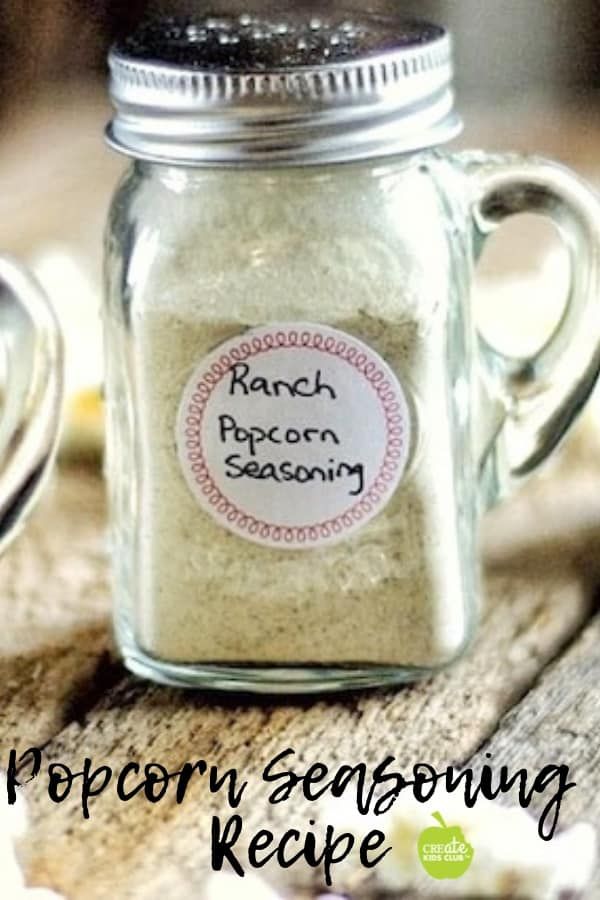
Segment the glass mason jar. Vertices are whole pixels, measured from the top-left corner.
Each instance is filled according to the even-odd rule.
[[[465,651],[477,623],[479,590],[478,533],[480,516],[553,451],[590,393],[600,366],[598,315],[600,208],[592,193],[566,169],[538,159],[446,153],[439,148],[461,128],[453,109],[450,37],[440,28],[377,18],[269,21],[249,16],[150,25],[111,51],[112,95],[118,113],[108,130],[110,144],[135,158],[115,194],[108,228],[105,320],[108,422],[107,472],[112,510],[112,560],[118,642],[127,665],[138,674],[169,684],[260,691],[309,691],[396,683],[414,679],[446,666]],[[473,266],[489,234],[509,215],[526,211],[547,215],[557,224],[573,257],[572,284],[567,312],[551,338],[534,358],[510,359],[483,342],[474,325],[469,296]]]

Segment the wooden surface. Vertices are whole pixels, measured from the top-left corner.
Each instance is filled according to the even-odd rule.
[[[422,760],[441,767],[479,761],[490,748],[497,762],[537,769],[557,758],[573,766],[579,786],[564,802],[563,824],[584,819],[600,827],[600,799],[596,796],[598,757],[598,622],[595,616],[600,574],[600,472],[589,428],[553,468],[485,522],[486,596],[482,625],[474,645],[461,663],[435,679],[399,690],[286,702],[180,692],[141,683],[123,671],[111,648],[103,486],[98,473],[88,469],[62,469],[26,531],[0,562],[0,749],[0,766],[5,768],[10,748],[44,747],[45,762],[59,761],[79,770],[85,757],[117,769],[127,761],[159,762],[172,769],[201,757],[222,767],[236,766],[251,782],[241,810],[249,831],[271,822],[276,829],[306,820],[306,809],[268,806],[255,776],[267,760],[287,746],[295,747],[299,763],[377,762],[390,752],[402,768]],[[154,806],[140,798],[123,804],[110,789],[92,803],[90,821],[84,821],[76,794],[60,805],[51,804],[39,778],[26,787],[32,826],[26,867],[31,882],[55,888],[71,900],[149,900],[199,897],[208,859],[209,818],[221,804],[199,780],[180,807],[168,800]],[[0,144],[0,237],[3,247],[26,256],[48,241],[59,240],[88,255],[92,272],[99,265],[101,225],[111,186],[122,164],[102,152],[97,138],[106,109],[95,93],[90,101],[60,104],[28,118]],[[549,119],[543,111],[522,130],[517,116],[504,116],[504,131],[488,117],[478,127],[484,144],[537,150],[560,157],[592,175],[600,143],[596,126],[576,111]],[[590,889],[590,900],[600,895],[599,883]],[[44,140],[49,153],[38,153]]]
[[[502,531],[535,510],[539,522],[556,501],[555,492],[565,486],[554,478],[533,486],[518,501],[495,514],[487,551],[493,562],[487,569],[484,622],[472,650],[460,664],[433,680],[399,690],[325,699],[271,702],[180,692],[143,684],[124,672],[110,653],[109,605],[104,548],[104,502],[101,478],[87,470],[62,470],[26,532],[1,563],[3,616],[0,745],[3,749],[44,746],[46,761],[60,761],[78,772],[85,757],[117,769],[129,760],[158,761],[170,769],[200,758],[224,767],[235,766],[251,781],[242,809],[249,830],[271,822],[287,828],[291,809],[269,807],[253,776],[280,750],[292,745],[303,765],[318,760],[334,763],[380,760],[389,751],[403,768],[423,760],[440,767],[467,762],[485,746],[494,747],[496,760],[536,769],[558,757],[576,766],[581,789],[565,802],[564,823],[582,818],[600,825],[600,805],[590,790],[595,782],[598,753],[594,731],[598,723],[596,680],[600,671],[590,558],[589,515],[576,552],[546,553],[546,532],[531,533],[527,568],[512,559]],[[126,898],[194,897],[208,861],[209,816],[222,806],[199,784],[182,806],[120,801],[109,790],[91,804],[91,821],[83,821],[77,796],[58,806],[50,802],[39,781],[27,786],[33,829],[28,867],[32,880],[61,890],[71,899]],[[307,811],[292,807],[300,822]],[[595,514],[600,528],[600,500]]]

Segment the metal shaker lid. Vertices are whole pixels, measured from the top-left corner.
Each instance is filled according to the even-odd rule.
[[[111,97],[117,113],[107,129],[108,141],[115,149],[139,158],[181,165],[295,165],[345,161],[409,152],[447,142],[459,132],[462,124],[453,109],[451,36],[442,28],[431,24],[381,16],[332,13],[315,18],[288,13],[272,18],[250,15],[161,20],[146,25],[112,48],[109,56]]]

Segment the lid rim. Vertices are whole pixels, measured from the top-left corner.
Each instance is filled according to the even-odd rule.
[[[149,149],[134,148],[118,139],[115,133],[114,123],[109,123],[105,130],[105,141],[110,148],[129,158],[148,163],[183,168],[225,168],[238,169],[245,168],[256,169],[294,167],[316,167],[379,159],[384,160],[395,156],[410,155],[435,148],[450,142],[460,135],[464,126],[462,118],[453,112],[447,119],[424,132],[414,134],[411,140],[396,141],[388,140],[384,146],[377,144],[368,149],[364,146],[349,144],[343,149],[339,148],[328,152],[307,149],[305,153],[299,153],[298,147],[281,149],[276,152],[250,150],[248,146],[238,145],[239,155],[226,157],[222,155],[200,157],[170,154],[163,147],[161,152],[152,153]],[[185,149],[182,145],[178,145],[180,150]]]

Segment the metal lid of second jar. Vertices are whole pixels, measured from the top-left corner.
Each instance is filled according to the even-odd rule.
[[[167,19],[146,25],[112,49],[109,58],[111,73],[110,91],[117,114],[107,129],[108,142],[117,150],[139,158],[182,165],[293,165],[342,161],[409,152],[447,142],[459,132],[462,124],[453,110],[451,35],[436,25],[381,16],[332,14],[313,18],[289,13],[272,18],[247,14],[182,20]]]

